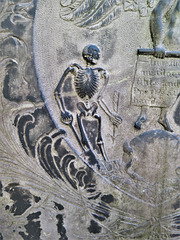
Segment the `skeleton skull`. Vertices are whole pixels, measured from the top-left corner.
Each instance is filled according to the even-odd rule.
[[[84,59],[85,59],[87,63],[96,64],[97,64],[97,62],[100,57],[100,50],[97,46],[93,45],[87,45],[83,50],[82,55]]]

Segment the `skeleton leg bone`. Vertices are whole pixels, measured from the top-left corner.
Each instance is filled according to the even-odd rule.
[[[83,151],[85,151],[85,149],[81,142],[79,137],[73,125],[71,124],[73,123],[69,124],[69,125],[71,128],[77,140]]]
[[[84,147],[87,147],[85,148],[90,149],[90,147],[84,131],[82,123],[82,115],[84,114],[81,113],[79,114],[77,114],[77,119],[80,132],[81,136],[81,141]]]
[[[82,148],[84,152],[84,156],[83,154],[84,160],[85,158],[87,162],[88,161],[91,165],[93,165],[97,164],[97,167],[100,168],[99,165],[98,161],[97,161],[96,157],[91,149],[85,134],[82,123],[82,116],[83,116],[82,112],[79,114],[77,114],[77,119],[79,128],[81,135],[81,142],[79,139]],[[80,138],[77,135],[78,139]]]
[[[104,146],[103,140],[101,134],[101,117],[99,115],[95,114],[94,116],[98,121],[98,131],[97,144],[99,148],[104,160],[107,162],[109,161],[105,151]]]

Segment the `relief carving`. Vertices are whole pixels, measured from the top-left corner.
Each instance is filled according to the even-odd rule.
[[[107,85],[109,80],[109,76],[106,70],[102,68],[92,68],[92,66],[96,65],[99,59],[100,55],[100,51],[98,47],[94,45],[87,45],[83,50],[82,55],[86,63],[86,68],[83,68],[79,65],[75,63],[70,65],[65,71],[58,84],[55,90],[55,97],[61,113],[61,121],[65,124],[70,126],[76,138],[82,149],[85,153],[87,152],[94,158],[92,149],[83,125],[83,121],[86,117],[91,116],[97,121],[97,135],[96,144],[98,145],[100,153],[102,154],[104,161],[108,161],[105,151],[101,131],[101,117],[96,113],[99,105],[102,109],[108,116],[114,127],[118,127],[121,121],[121,117],[117,114],[110,111],[108,107],[105,103],[103,99],[103,93]],[[77,108],[79,112],[74,118],[73,115],[66,110],[63,99],[61,95],[62,89],[62,85],[66,77],[70,72],[74,77],[74,87],[75,91],[78,96],[84,102],[77,102]],[[76,116],[79,129],[80,135],[79,137],[77,131],[75,128],[75,118]],[[90,162],[97,162],[95,159]],[[101,88],[98,86],[101,85]]]
[[[155,59],[152,57],[147,57],[143,58],[139,57],[137,61],[135,78],[134,83],[132,89],[132,104],[141,106],[141,112],[134,126],[138,129],[141,129],[141,124],[147,121],[147,116],[148,106],[152,107],[156,107],[160,108],[160,113],[158,121],[167,131],[173,132],[173,129],[171,127],[167,118],[167,113],[169,109],[175,101],[180,91],[179,73],[178,68],[180,61],[175,58],[180,58],[180,51],[166,51],[163,42],[164,31],[163,22],[163,17],[168,16],[166,23],[168,26],[168,34],[164,37],[168,38],[172,38],[173,27],[175,23],[176,19],[175,15],[179,10],[179,1],[172,1],[167,0],[163,1],[159,1],[157,5],[152,12],[150,20],[150,25],[151,33],[153,44],[154,49],[138,49],[138,55],[152,55],[157,58],[161,58],[163,60]],[[164,59],[166,58],[172,58],[170,59]]]
[[[179,191],[180,187],[180,130],[180,93],[180,59],[178,30],[180,0],[112,0],[41,0],[37,1],[27,0],[8,1],[2,0],[0,4],[0,15],[1,19],[0,34],[1,38],[0,67],[1,94],[0,105],[0,239],[72,240],[130,240],[179,239],[180,201]],[[139,107],[141,112],[134,126],[134,121],[138,115]],[[147,27],[150,19],[150,32]],[[151,113],[147,119],[147,111]],[[156,123],[157,118],[161,125]]]
[[[73,21],[76,26],[91,29],[96,29],[107,26],[113,21],[120,17],[123,11],[130,11],[139,12],[140,16],[147,16],[149,12],[149,8],[152,8],[154,0],[123,0],[125,1],[119,0],[115,0],[111,1],[105,0],[95,1],[97,0],[90,1],[92,0],[78,1],[79,0],[72,1],[68,1],[61,0],[60,3],[61,6],[60,11],[60,17],[64,20],[69,21]]]

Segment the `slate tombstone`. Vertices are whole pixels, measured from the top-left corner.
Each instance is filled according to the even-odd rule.
[[[179,25],[180,21],[180,0],[123,0],[91,0],[43,0],[35,1],[29,0],[7,1],[0,1],[1,26],[0,31],[1,41],[0,64],[1,78],[0,153],[0,239],[31,239],[35,240],[70,239],[105,239],[109,240],[132,239],[180,239],[180,234],[180,118],[180,53],[179,49],[180,39]]]

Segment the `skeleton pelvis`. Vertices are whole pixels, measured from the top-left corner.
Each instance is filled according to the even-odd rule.
[[[98,106],[96,102],[91,103],[90,107],[84,106],[86,105],[82,102],[78,102],[80,103],[77,103],[77,107],[81,113],[85,113],[83,114],[88,116],[89,115],[93,116],[96,112],[98,107]]]

